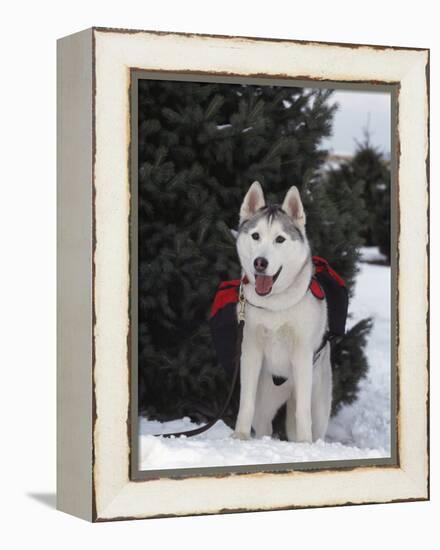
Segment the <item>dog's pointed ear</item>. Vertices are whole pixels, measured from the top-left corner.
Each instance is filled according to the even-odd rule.
[[[265,200],[263,190],[259,182],[255,181],[250,187],[247,193],[244,198],[240,211],[240,224],[250,218],[261,208],[265,206]]]
[[[299,192],[296,186],[292,186],[287,193],[282,206],[282,209],[302,227],[305,227],[306,219],[304,209],[302,203]]]

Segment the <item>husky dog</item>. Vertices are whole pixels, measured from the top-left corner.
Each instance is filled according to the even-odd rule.
[[[279,408],[287,402],[286,431],[289,441],[311,442],[324,437],[328,426],[332,396],[332,374],[330,360],[330,345],[328,341],[316,359],[313,354],[320,348],[327,326],[327,309],[325,300],[317,300],[309,290],[313,269],[311,254],[305,231],[306,218],[298,189],[293,185],[287,193],[283,205],[266,205],[262,188],[258,182],[254,182],[248,191],[241,206],[237,248],[243,272],[243,290],[246,301],[240,372],[241,380],[240,406],[233,437],[249,440],[252,426],[257,437],[272,435],[272,421]],[[287,378],[283,384],[275,386],[272,375]]]

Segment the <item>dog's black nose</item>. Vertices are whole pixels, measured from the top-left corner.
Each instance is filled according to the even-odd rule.
[[[264,258],[262,257],[258,257],[254,260],[254,264],[255,270],[259,273],[261,273],[265,271],[268,265],[268,261]]]

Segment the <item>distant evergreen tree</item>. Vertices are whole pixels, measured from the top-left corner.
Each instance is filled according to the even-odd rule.
[[[307,213],[307,230],[315,253],[326,257],[351,286],[356,271],[357,249],[360,243],[358,222],[364,210],[358,187],[334,180],[320,171],[327,153],[317,148],[322,138],[330,135],[334,107],[328,102],[331,91],[281,87],[142,80],[139,84],[139,402],[141,413],[162,420],[187,416],[202,421],[212,417],[224,402],[230,381],[217,363],[208,329],[207,315],[219,281],[240,277],[240,270],[231,229],[237,227],[239,207],[250,184],[255,180],[262,182],[267,200],[281,202],[288,188],[294,184],[300,188]],[[360,378],[364,375],[367,367],[363,349],[368,322],[358,324],[333,351],[339,373],[335,378],[335,407],[354,398]],[[231,424],[235,418],[238,393],[225,418]]]
[[[372,145],[370,133],[366,127],[363,141],[357,143],[355,154],[349,165],[350,175],[349,180],[351,185],[361,182],[363,183],[363,191],[362,196],[365,203],[365,219],[361,234],[366,246],[378,246],[381,253],[390,261],[391,221],[391,209],[390,200],[391,178],[390,166],[380,149]]]

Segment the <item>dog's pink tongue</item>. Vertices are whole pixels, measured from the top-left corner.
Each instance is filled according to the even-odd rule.
[[[273,278],[272,276],[260,275],[255,275],[255,289],[258,295],[265,295],[269,293],[271,291],[273,283]]]

